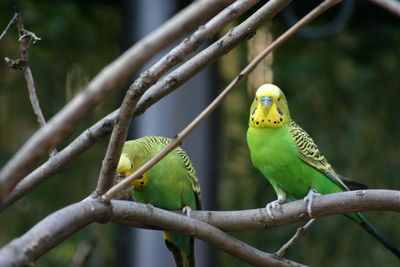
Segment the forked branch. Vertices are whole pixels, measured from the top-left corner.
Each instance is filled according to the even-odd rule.
[[[176,147],[180,145],[183,139],[187,137],[187,135],[218,107],[232,89],[258,65],[266,56],[283,43],[291,36],[314,19],[334,5],[340,2],[342,0],[326,0],[309,13],[273,42],[263,51],[244,68],[218,96],[214,101],[210,104],[185,128],[160,152],[153,158],[147,162],[127,178],[114,186],[101,197],[105,200],[109,200],[132,182],[133,179],[142,175]]]
[[[249,210],[233,211],[191,211],[191,218],[143,204],[129,201],[113,200],[108,203],[95,199],[89,198],[83,201],[64,208],[48,216],[20,237],[15,239],[0,250],[0,266],[20,266],[36,260],[45,253],[71,235],[93,222],[99,222],[104,223],[109,221],[137,227],[153,228],[171,230],[194,236],[201,239],[230,254],[251,264],[264,266],[275,262],[285,266],[296,263],[285,261],[276,261],[280,259],[270,254],[261,252],[229,236],[223,232],[234,231],[244,231],[266,229],[291,224],[309,219],[307,212],[307,205],[302,199],[282,205],[282,213],[277,213],[272,220],[267,214],[265,208]],[[313,203],[313,216],[317,217],[333,215],[343,213],[379,210],[393,211],[400,212],[400,191],[390,190],[359,190],[316,196]]]
[[[113,182],[113,178],[118,162],[127,134],[130,123],[137,104],[143,93],[159,79],[162,75],[182,61],[192,52],[196,50],[206,41],[210,39],[224,27],[228,23],[236,18],[258,2],[260,0],[238,0],[218,14],[210,20],[159,60],[149,69],[143,72],[140,76],[130,87],[125,96],[118,114],[118,120],[114,127],[103,163],[95,194],[99,196],[105,193],[111,186]]]
[[[21,58],[16,60],[12,60],[6,57],[5,60],[9,65],[12,68],[21,70],[24,74],[27,84],[29,95],[33,110],[37,118],[40,127],[44,127],[46,123],[42,111],[40,107],[39,102],[36,91],[34,80],[29,65],[29,45],[41,39],[32,32],[28,31],[24,28],[24,23],[21,14],[17,11],[14,15],[15,20],[19,35],[19,49]]]

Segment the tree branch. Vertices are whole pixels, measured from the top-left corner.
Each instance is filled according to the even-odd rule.
[[[125,187],[129,186],[133,180],[142,175],[171,151],[181,144],[182,140],[188,136],[198,125],[218,107],[232,89],[258,65],[262,60],[265,57],[284,42],[292,35],[307,24],[334,5],[340,2],[342,0],[326,0],[318,6],[299,21],[273,42],[263,51],[245,67],[217,97],[214,101],[210,104],[186,127],[161,151],[153,158],[147,162],[124,180],[115,185],[102,196],[102,200],[109,200],[112,198]]]
[[[302,200],[287,203],[282,205],[282,212],[276,213],[272,219],[267,215],[265,208],[239,211],[209,211],[205,212],[195,211],[191,211],[191,217],[203,221],[216,227],[226,232],[237,231],[256,230],[274,228],[311,219],[307,212],[307,204]],[[373,189],[366,190],[350,191],[318,196],[313,199],[313,217],[317,218],[320,217],[351,212],[374,211],[391,211],[400,212],[400,191],[393,190]]]
[[[179,67],[170,73],[163,79],[149,89],[140,100],[134,114],[136,116],[141,114],[150,106],[156,102],[161,98],[167,95],[183,84],[203,69],[214,62],[219,58],[226,54],[242,42],[247,40],[253,37],[257,29],[267,21],[271,19],[291,2],[291,0],[272,0],[269,1],[241,24],[231,29],[228,33]]]
[[[109,202],[103,202],[98,199],[89,198],[84,201],[66,207],[48,216],[20,237],[15,239],[0,250],[0,266],[10,266],[15,263],[17,267],[29,263],[37,259],[53,247],[80,229],[93,222],[105,223],[109,221],[127,225],[143,227],[143,225],[156,228],[176,231],[202,239],[232,255],[248,262],[252,261],[243,253],[250,253],[249,258],[254,257],[261,260],[271,256],[245,246],[243,251],[242,243],[220,231],[239,231],[256,230],[277,227],[303,221],[309,218],[307,212],[307,205],[302,199],[282,205],[282,213],[277,213],[272,220],[266,213],[265,208],[239,211],[192,211],[190,218],[168,211],[163,210],[147,205],[129,201],[113,200]],[[369,190],[349,191],[327,195],[315,196],[313,204],[313,216],[317,217],[333,215],[342,213],[381,210],[400,212],[400,190]]]
[[[282,258],[287,252],[290,248],[294,246],[301,237],[304,236],[315,221],[317,219],[313,218],[307,222],[304,226],[298,228],[294,236],[278,250],[275,254],[276,257]]]
[[[163,79],[158,82],[146,92],[140,100],[136,109],[135,115],[142,114],[146,109],[166,95],[173,91],[196,74],[201,70],[231,50],[243,41],[252,37],[257,28],[270,19],[288,4],[291,0],[271,0],[246,20],[212,45],[208,47],[172,72]],[[10,194],[3,202],[0,202],[0,210],[4,209],[53,175],[65,168],[67,164],[89,148],[99,140],[111,132],[117,118],[118,109],[102,119],[85,131],[63,150],[58,153],[56,157],[50,159],[32,173],[27,176]]]
[[[64,208],[48,216],[32,228],[24,235],[12,241],[0,250],[0,265],[4,267],[11,266],[23,266],[35,261],[41,256],[66,238],[92,222],[120,221],[125,219],[129,215],[135,217],[137,221],[144,223],[150,223],[161,228],[176,231],[202,239],[233,256],[245,261],[250,264],[257,266],[300,266],[302,265],[286,260],[280,259],[270,254],[259,251],[217,229],[203,222],[184,216],[143,204],[125,201],[113,201],[109,204],[103,202],[98,199],[89,198],[83,201]]]
[[[100,140],[111,132],[117,116],[117,111],[113,112],[86,130],[65,148],[40,166],[28,175],[20,182],[17,185],[10,193],[0,204],[0,211],[1,211],[33,190],[37,186],[45,181],[52,176],[60,172],[66,168],[68,164]]]
[[[44,127],[46,124],[46,122],[39,104],[39,100],[37,96],[35,85],[33,77],[31,70],[29,66],[29,48],[30,44],[35,42],[41,39],[32,32],[28,31],[24,28],[24,23],[21,15],[17,10],[14,15],[19,35],[19,49],[21,58],[16,60],[12,60],[6,57],[5,60],[11,68],[17,69],[22,71],[24,75],[26,81],[29,94],[30,101],[40,127]],[[51,156],[55,155],[56,151],[55,149],[49,152]]]
[[[71,133],[76,124],[98,104],[103,100],[113,91],[122,86],[129,76],[154,55],[170,44],[179,39],[212,16],[233,0],[203,0],[195,2],[167,22],[152,33],[137,43],[133,46],[121,56],[106,67],[88,84],[86,88],[71,101],[58,113],[49,121],[47,125],[35,133],[6,164],[0,171],[0,202],[10,191],[34,166],[47,152],[50,148],[55,146]]]
[[[5,28],[1,35],[0,36],[0,41],[3,38],[11,26],[16,20],[18,13],[16,12],[15,11],[14,15],[8,24]]]
[[[210,39],[224,27],[228,23],[236,18],[258,2],[260,0],[239,0],[226,8],[192,34],[159,60],[149,69],[143,72],[137,80],[131,85],[124,98],[118,114],[118,120],[113,130],[105,157],[102,166],[96,190],[94,195],[99,196],[103,194],[112,186],[114,174],[119,160],[123,145],[126,139],[129,126],[138,101],[145,91],[157,81],[162,75],[182,61],[192,52],[196,50],[206,41]]]
[[[400,16],[400,2],[395,0],[371,0],[369,1],[373,2],[378,5],[388,10],[398,16]]]
[[[286,260],[279,262],[276,257],[271,254],[262,252],[234,238],[211,225],[191,218],[186,216],[179,215],[172,212],[156,208],[150,205],[146,205],[139,203],[125,201],[121,201],[118,206],[114,205],[115,201],[112,201],[113,209],[114,213],[111,217],[111,221],[120,222],[133,215],[136,219],[142,223],[153,226],[157,226],[163,229],[171,230],[195,237],[209,243],[217,248],[222,250],[234,257],[238,258],[254,266],[300,266],[300,264]],[[130,207],[131,204],[135,204],[136,208]],[[135,210],[134,214],[131,212]],[[178,216],[172,216],[172,214],[176,215]]]
[[[95,247],[95,241],[92,239],[88,239],[81,242],[76,250],[71,262],[68,267],[80,267],[84,266]]]
[[[22,18],[19,12],[15,12],[15,19],[19,35],[19,49],[21,58],[17,60],[12,60],[6,57],[5,60],[10,66],[12,68],[21,70],[24,74],[27,84],[29,95],[33,110],[37,118],[40,127],[44,127],[46,123],[42,112],[40,107],[38,98],[37,96],[33,78],[29,65],[29,54],[28,52],[30,44],[33,38],[34,41],[41,40],[34,34],[28,31],[24,27],[24,23]]]

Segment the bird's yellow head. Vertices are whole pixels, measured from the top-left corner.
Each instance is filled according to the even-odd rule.
[[[284,94],[280,88],[272,84],[264,84],[258,88],[256,92],[255,98],[251,106],[250,111],[249,126],[257,128],[262,128],[266,127],[273,128],[278,128],[283,126],[290,118],[290,116],[286,98]]]
[[[133,173],[134,169],[132,168],[134,167],[130,159],[124,154],[122,154],[119,161],[118,165],[117,170],[116,172],[119,174],[124,174],[122,175],[128,176]]]
[[[116,170],[117,174],[121,176],[126,177],[130,175],[137,170],[139,166],[135,166],[135,165],[131,160],[129,156],[129,155],[122,153]],[[147,173],[144,173],[144,174],[131,182],[131,185],[138,189],[140,188],[144,188],[148,183],[148,178]]]

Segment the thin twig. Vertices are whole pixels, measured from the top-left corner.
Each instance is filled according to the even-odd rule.
[[[24,23],[21,14],[18,12],[15,13],[16,21],[16,25],[18,30],[19,36],[19,48],[21,59],[23,63],[17,65],[19,69],[23,71],[27,84],[29,95],[33,110],[37,118],[40,127],[44,127],[46,124],[42,111],[40,107],[39,102],[37,95],[33,77],[29,65],[29,55],[28,53],[30,44],[32,39],[35,41],[40,39],[34,33],[27,31],[24,27]]]
[[[88,239],[81,242],[76,250],[74,255],[69,266],[70,267],[80,267],[84,266],[93,250],[95,247],[95,240],[93,239]]]
[[[27,66],[24,70],[24,75],[27,82],[27,85],[29,93],[30,100],[35,114],[36,114],[37,120],[41,128],[47,125],[40,107],[38,98],[36,92],[33,76],[29,66]]]
[[[94,196],[99,196],[105,193],[113,184],[113,178],[124,143],[126,139],[129,126],[137,103],[145,91],[157,81],[162,75],[182,61],[192,52],[196,50],[201,44],[210,39],[228,23],[236,18],[258,2],[260,0],[239,0],[226,8],[192,34],[159,60],[149,69],[143,72],[137,80],[132,85],[127,92],[124,98],[118,114],[118,120],[113,130],[105,157],[101,169],[96,190]]]
[[[46,122],[41,109],[36,91],[35,85],[33,77],[31,70],[29,66],[29,45],[41,39],[34,34],[35,33],[25,30],[24,23],[21,14],[17,11],[14,16],[19,35],[19,49],[21,58],[16,60],[12,60],[6,57],[5,60],[10,66],[12,68],[21,70],[23,73],[26,81],[29,94],[30,101],[40,127],[44,127],[46,124]],[[50,152],[50,156],[54,156],[57,152],[54,148]]]
[[[0,36],[0,40],[4,37],[8,30],[15,21],[18,15],[18,13],[14,13],[14,15],[4,30]]]
[[[280,258],[284,258],[283,257],[291,247],[295,245],[300,238],[305,235],[313,223],[315,222],[316,218],[313,218],[307,222],[304,226],[298,228],[294,236],[278,250],[274,255]]]
[[[234,87],[256,67],[259,62],[271,52],[283,43],[301,28],[313,20],[325,11],[334,5],[340,2],[342,0],[326,0],[309,13],[273,42],[244,68],[231,82],[209,106],[205,109],[185,128],[158,154],[153,158],[147,162],[127,178],[107,191],[102,197],[105,200],[109,200],[125,187],[129,185],[133,179],[142,175],[146,171],[153,166],[171,151],[178,146],[179,146],[183,139],[208,116],[212,113]]]
[[[396,15],[400,17],[400,2],[395,0],[371,0],[369,1],[373,2],[378,5],[388,10]]]
[[[152,57],[163,49],[181,38],[209,19],[221,9],[233,0],[201,0],[193,3],[153,32],[134,45],[122,55],[107,66],[91,81],[83,91],[77,95],[59,112],[48,122],[46,126],[40,129],[34,134],[30,138],[19,150],[5,165],[0,171],[0,202],[12,190],[19,181],[33,169],[36,163],[40,161],[43,156],[47,154],[49,149],[59,144],[91,110],[111,93],[122,86],[134,72]]]
[[[207,66],[219,58],[233,49],[242,42],[250,38],[253,34],[265,21],[269,20],[282,10],[291,0],[271,0],[238,26],[234,28],[227,34],[177,68],[149,89],[140,100],[135,112],[135,116],[142,114],[145,110],[168,94],[172,92],[181,85]],[[71,143],[54,157],[50,159],[24,178],[0,204],[0,211],[4,209],[19,199],[52,176],[58,173],[65,168],[68,164],[101,139],[111,133],[115,123],[119,109],[117,109],[86,130]]]

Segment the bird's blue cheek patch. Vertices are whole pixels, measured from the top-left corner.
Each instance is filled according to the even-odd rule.
[[[280,116],[281,115],[282,117],[283,113],[279,108],[278,106],[277,109],[277,110]]]
[[[252,112],[251,115],[254,115],[257,109],[256,107]]]

